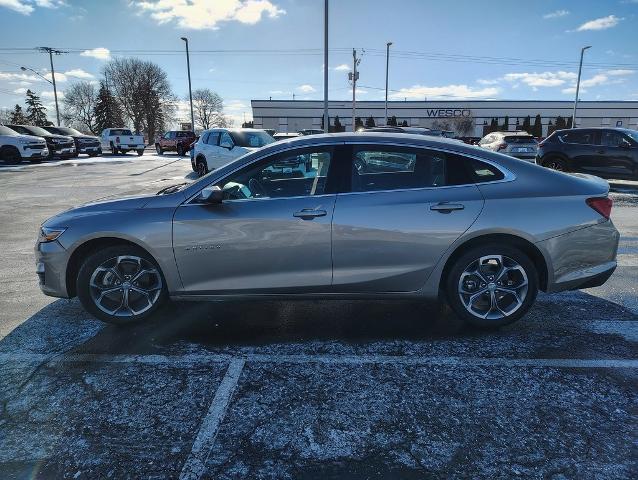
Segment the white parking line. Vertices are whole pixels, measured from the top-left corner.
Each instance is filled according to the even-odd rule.
[[[0,353],[0,363],[16,362],[29,363],[33,362],[64,363],[129,363],[152,364],[169,364],[178,367],[190,367],[239,360],[256,363],[276,363],[304,364],[315,363],[342,365],[392,364],[411,366],[434,365],[467,367],[480,366],[507,367],[584,368],[638,368],[638,359],[619,358],[615,359],[523,358],[483,357],[425,356],[408,355],[404,356],[378,355],[357,355],[293,354],[289,355],[271,354],[255,354],[237,355],[208,353],[204,354],[168,355],[121,355],[99,354],[66,354],[51,358],[48,354],[26,353]]]
[[[238,382],[240,376],[245,363],[244,359],[233,359],[212,401],[207,414],[202,423],[194,442],[190,453],[184,465],[180,474],[180,480],[195,480],[200,479],[205,472],[206,468],[206,461],[213,447],[216,436]]]

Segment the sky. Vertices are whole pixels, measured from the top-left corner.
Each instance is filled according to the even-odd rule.
[[[351,99],[351,86],[347,78],[352,65],[352,48],[356,48],[360,61],[357,100],[380,100],[384,99],[386,42],[393,42],[390,51],[389,97],[394,100],[497,99],[573,100],[581,47],[591,45],[585,54],[580,100],[638,100],[638,0],[536,0],[532,1],[424,0],[330,0],[329,46],[329,98],[334,101]],[[53,119],[52,86],[32,72],[19,70],[22,65],[49,77],[49,57],[33,48],[40,46],[55,47],[70,52],[54,57],[58,90],[62,92],[75,81],[99,81],[105,62],[114,57],[137,57],[156,62],[166,71],[175,94],[185,99],[188,89],[183,36],[189,37],[193,88],[211,88],[223,97],[227,114],[239,125],[244,118],[251,119],[250,99],[323,99],[323,0],[0,0],[0,108],[11,108],[17,103],[22,104],[27,87],[41,95]],[[181,104],[180,115],[186,115],[185,103]]]

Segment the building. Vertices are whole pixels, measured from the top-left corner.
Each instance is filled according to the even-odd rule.
[[[540,101],[472,100],[464,101],[456,100],[442,101],[388,101],[388,117],[395,116],[399,125],[405,122],[409,126],[431,127],[439,128],[449,124],[451,131],[460,119],[471,119],[474,126],[460,135],[465,136],[481,137],[495,118],[502,127],[507,116],[509,131],[521,126],[528,115],[533,125],[536,116],[540,114],[542,125],[542,136],[546,136],[556,123],[557,117],[572,119],[573,101]],[[252,100],[254,127],[272,129],[278,132],[294,132],[301,129],[322,127],[323,101],[307,100]],[[610,126],[638,129],[638,101],[579,101],[575,126],[590,127]],[[364,124],[367,118],[372,116],[376,125],[384,125],[384,101],[356,101],[356,115]],[[352,103],[348,101],[329,101],[330,124],[334,125],[334,119],[338,115],[340,124],[348,131],[352,131]]]

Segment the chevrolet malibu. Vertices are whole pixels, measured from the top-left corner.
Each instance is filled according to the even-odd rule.
[[[103,321],[121,324],[148,318],[169,298],[183,300],[341,298],[438,299],[446,301],[461,319],[480,327],[499,327],[521,318],[531,307],[539,291],[554,292],[602,285],[615,270],[619,235],[610,218],[612,202],[608,197],[608,183],[594,176],[557,172],[512,157],[436,137],[374,133],[344,133],[301,137],[268,145],[227,164],[192,183],[165,188],[156,194],[87,204],[54,216],[42,225],[36,247],[37,271],[44,294],[59,297],[78,297],[86,310]],[[307,165],[302,172],[290,165]]]

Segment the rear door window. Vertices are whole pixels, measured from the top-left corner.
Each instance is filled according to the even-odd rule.
[[[594,131],[569,131],[571,132],[566,132],[559,135],[560,139],[565,143],[577,144],[590,145],[596,145]]]
[[[215,146],[219,144],[219,140],[220,134],[219,132],[210,132],[206,140],[206,144]]]

